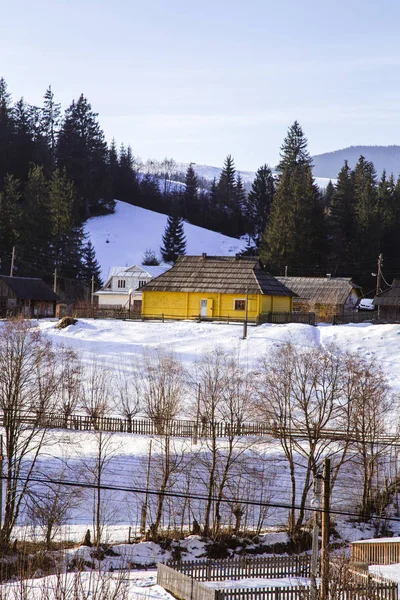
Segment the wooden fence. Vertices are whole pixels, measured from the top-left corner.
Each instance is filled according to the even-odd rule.
[[[196,561],[182,561],[168,562],[168,565],[174,569],[199,581],[210,581],[235,580],[239,579],[260,577],[270,579],[274,578],[295,577],[310,577],[311,557],[307,555],[303,556],[294,555],[290,556],[258,557],[233,559],[212,559]]]
[[[400,540],[398,537],[397,540],[391,540],[381,541],[378,539],[367,541],[354,542],[350,544],[350,556],[352,561],[361,562],[368,564],[396,564],[400,562]]]
[[[369,322],[373,324],[377,324],[379,320],[378,313],[373,311],[367,311],[363,312],[355,312],[348,314],[337,314],[333,316],[332,321],[333,325],[345,324],[354,323],[360,323]]]
[[[164,564],[158,563],[157,570],[157,584],[164,588],[175,596],[183,600],[216,600],[215,590],[208,586]]]
[[[64,429],[80,431],[100,431],[116,433],[126,433],[140,435],[168,435],[172,437],[190,438],[194,440],[213,437],[224,438],[235,436],[252,436],[256,437],[267,436],[276,439],[284,437],[295,439],[307,439],[313,436],[313,432],[304,428],[288,429],[281,428],[267,422],[236,422],[238,423],[200,421],[179,419],[142,419],[105,416],[99,417],[78,414],[72,415],[64,415],[60,413],[42,413],[26,412],[18,416],[20,425],[32,426],[53,429]],[[325,429],[318,432],[319,438],[327,440],[357,442],[357,435],[347,428],[342,430],[338,429]],[[383,445],[400,446],[400,438],[396,435],[384,435],[370,440]],[[0,412],[0,426],[7,425],[7,411]],[[12,418],[16,418],[13,413]]]
[[[158,564],[157,583],[182,600],[309,600],[310,594],[310,586],[304,585],[277,587],[267,586],[258,588],[242,588],[238,587],[222,589],[214,589],[210,586],[205,585],[204,581],[233,581],[247,578],[260,577],[264,578],[309,577],[311,560],[309,556],[278,557],[274,556],[248,559],[237,559],[177,562],[166,565]],[[396,582],[364,572],[354,571],[351,581],[343,583],[330,582],[328,598],[344,600],[398,600],[398,586]]]
[[[299,323],[307,324],[311,325],[315,325],[316,320],[315,313],[311,312],[306,313],[294,312],[272,312],[268,313],[259,315],[257,320],[257,324],[271,323],[276,324]]]

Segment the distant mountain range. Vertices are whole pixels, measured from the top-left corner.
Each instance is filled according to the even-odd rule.
[[[335,151],[313,156],[313,162],[314,164],[313,173],[315,177],[328,178],[332,179],[336,178],[345,160],[348,160],[349,166],[353,169],[361,155],[373,163],[379,178],[385,169],[389,176],[392,172],[396,178],[400,175],[400,146],[393,145],[391,146],[353,146]]]

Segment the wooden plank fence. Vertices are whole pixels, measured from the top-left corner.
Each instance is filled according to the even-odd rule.
[[[26,412],[19,415],[19,422],[27,427],[34,426],[52,429],[67,429],[81,431],[99,431],[119,433],[127,433],[139,435],[163,435],[167,434],[172,437],[190,438],[194,440],[200,438],[209,438],[214,435],[219,438],[225,438],[233,436],[251,436],[258,437],[267,435],[277,439],[286,436],[295,439],[306,439],[314,434],[304,429],[287,429],[281,428],[267,422],[257,422],[253,423],[239,422],[233,424],[226,422],[205,422],[193,420],[175,419],[170,420],[162,419],[142,419],[134,418],[130,419],[112,416],[103,416],[99,417],[79,414],[67,415],[60,413],[44,413]],[[317,435],[322,439],[337,441],[357,441],[357,436],[347,429],[341,430],[323,429]],[[400,437],[396,435],[385,435],[371,441],[384,445],[400,446]],[[4,426],[7,422],[7,411],[0,412],[0,426]]]
[[[239,580],[244,578],[261,577],[265,578],[302,577],[310,577],[310,556],[298,556],[280,557],[273,557],[260,557],[248,559],[229,559],[198,561],[171,562],[166,565],[158,564],[157,583],[182,600],[309,600],[310,592],[310,587],[306,585],[276,587],[268,586],[257,588],[242,588],[238,587],[222,589],[218,589],[205,585],[205,581]],[[396,582],[355,569],[351,569],[352,581],[339,584],[331,583],[328,598],[344,600],[398,600],[398,586]]]
[[[228,579],[233,580],[247,578],[259,577],[271,579],[274,578],[282,578],[291,576],[296,577],[310,577],[311,559],[309,555],[302,556],[293,555],[291,556],[257,557],[232,559],[212,559],[193,561],[169,561],[168,565],[178,571],[194,578],[199,581],[220,581]]]

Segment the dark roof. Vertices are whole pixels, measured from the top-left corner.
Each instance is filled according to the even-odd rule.
[[[391,287],[386,290],[375,296],[374,301],[374,305],[387,306],[400,306],[400,279],[394,279]]]
[[[0,275],[0,279],[13,291],[18,298],[45,301],[56,301],[60,299],[55,292],[40,278],[12,277]]]
[[[144,291],[169,292],[186,292],[244,294],[246,290],[250,294],[280,296],[296,296],[293,292],[264,270],[257,257],[234,257],[201,255],[203,256],[179,256],[172,269],[157,277],[140,289]]]
[[[276,277],[279,281],[294,291],[298,296],[300,300],[322,304],[344,304],[353,288],[360,289],[360,287],[352,282],[351,278],[314,277],[292,277]]]

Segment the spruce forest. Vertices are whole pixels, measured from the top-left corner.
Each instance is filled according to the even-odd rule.
[[[169,228],[178,229],[178,240],[149,240],[149,248],[157,250],[162,246],[164,259],[172,260],[185,249],[182,228],[182,220],[234,237],[247,236],[246,254],[259,254],[272,275],[283,274],[287,266],[289,275],[320,276],[330,273],[334,276],[351,276],[367,290],[374,285],[371,273],[375,270],[378,254],[383,253],[386,276],[397,276],[400,257],[400,178],[396,180],[391,173],[377,173],[373,164],[361,156],[353,170],[345,160],[334,185],[331,181],[324,191],[316,185],[312,170],[313,164],[301,126],[296,122],[290,126],[280,152],[281,159],[277,166],[260,165],[250,190],[246,189],[231,155],[227,156],[218,180],[207,181],[197,176],[192,164],[182,173],[173,159],[139,161],[130,146],[107,144],[96,113],[83,94],[63,112],[50,87],[46,90],[41,107],[30,105],[22,98],[14,103],[4,79],[0,79],[0,273],[9,275],[13,247],[16,251],[14,275],[41,277],[50,284],[56,269],[62,295],[84,299],[93,275],[97,286],[101,285],[100,270],[93,247],[84,235],[84,223],[88,218],[113,212],[116,199],[169,215]]]

